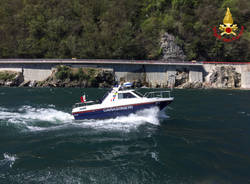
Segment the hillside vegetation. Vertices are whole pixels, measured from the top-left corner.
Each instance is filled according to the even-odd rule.
[[[0,0],[0,58],[92,58],[135,59],[157,59],[161,58],[160,40],[162,34],[165,32],[172,34],[176,37],[177,44],[183,49],[188,60],[242,61],[250,61],[250,1],[248,0],[136,0],[51,0],[47,1],[43,0]],[[229,6],[235,22],[239,28],[242,24],[245,29],[243,34],[240,39],[229,43],[226,43],[214,37],[212,28],[223,23],[226,10]]]

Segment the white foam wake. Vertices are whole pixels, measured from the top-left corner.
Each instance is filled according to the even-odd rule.
[[[100,129],[119,130],[130,131],[128,130],[134,129],[143,124],[147,123],[155,125],[159,125],[159,121],[158,117],[159,113],[159,109],[156,107],[154,108],[146,109],[138,112],[134,114],[129,114],[131,115],[118,117],[112,119],[98,120],[85,120],[78,124],[78,126],[82,126],[86,127],[87,126],[93,128]]]
[[[48,108],[37,108],[25,105],[15,111],[12,111],[8,109],[0,107],[0,121],[3,120],[8,123],[15,124],[15,125],[30,131],[36,132],[37,131],[46,131],[63,128],[66,128],[70,126],[76,127],[100,129],[111,130],[119,130],[128,131],[134,129],[143,124],[150,123],[148,124],[159,125],[159,120],[158,117],[162,116],[157,107],[143,110],[136,113],[111,119],[99,120],[91,120],[75,121],[72,115],[66,112],[61,111],[54,109],[54,105],[49,105]]]
[[[14,123],[18,123],[31,122],[38,121],[57,122],[70,122],[73,120],[73,116],[70,114],[65,112],[59,111],[55,109],[51,108],[36,108],[29,106],[21,106],[23,107],[19,108],[17,112],[11,112],[4,108],[1,108],[0,111],[0,120],[6,120],[9,122]]]
[[[16,155],[12,155],[8,153],[4,153],[3,155],[4,159],[2,160],[0,160],[1,165],[3,165],[8,164],[10,168],[12,167],[14,163],[18,158]]]
[[[73,121],[73,117],[71,114],[61,111],[57,110],[53,108],[54,106],[49,104],[48,108],[37,108],[25,105],[26,106],[23,106],[17,110],[13,111],[5,108],[0,107],[0,120],[2,120],[7,123],[7,127],[10,122],[10,124],[14,124],[19,127],[31,130],[32,131],[38,131],[47,130],[51,128],[51,126],[47,127],[41,126],[41,122],[46,122],[53,125],[54,124],[61,124],[70,123]]]

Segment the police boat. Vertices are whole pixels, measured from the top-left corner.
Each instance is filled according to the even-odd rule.
[[[161,110],[171,103],[175,99],[170,95],[170,91],[164,91],[148,92],[143,95],[137,91],[128,87],[130,85],[124,84],[126,85],[120,85],[111,89],[105,94],[101,100],[97,101],[86,101],[85,95],[81,97],[81,103],[77,103],[73,106],[72,113],[73,117],[74,115],[75,120],[94,119],[102,119],[113,118],[119,116],[126,116],[132,113],[148,108],[157,107]]]

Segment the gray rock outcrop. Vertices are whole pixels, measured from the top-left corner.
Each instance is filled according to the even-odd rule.
[[[6,71],[2,71],[4,72],[1,72],[0,82],[0,86],[19,86],[24,80],[23,74],[20,72]]]
[[[241,74],[236,72],[235,68],[231,66],[219,66],[221,67],[216,67],[212,72],[207,75],[206,80],[205,86],[209,88],[239,88],[241,85]]]
[[[240,88],[241,86],[241,74],[237,72],[236,73],[236,68],[232,66],[217,66],[206,75],[204,83],[200,81],[190,82],[189,78],[190,76],[190,71],[184,69],[182,70],[177,70],[174,76],[174,87],[177,88],[181,89],[194,88],[212,88],[227,89]]]
[[[176,44],[176,40],[174,36],[170,34],[166,33],[162,35],[160,43],[161,44],[162,56],[162,60],[169,61],[184,61],[186,56],[181,48],[181,47]]]
[[[186,71],[177,71],[175,78],[175,86],[178,87],[176,86],[181,86],[188,82],[189,78],[189,73]]]

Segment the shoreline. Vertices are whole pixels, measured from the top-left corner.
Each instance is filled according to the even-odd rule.
[[[177,90],[208,90],[206,91],[213,90],[230,91],[249,91],[250,89],[250,88],[172,88],[174,89],[169,88],[159,87],[160,88],[148,87],[134,87],[136,88],[131,88],[134,89],[153,89],[165,89],[171,91],[171,92]],[[0,90],[1,88],[10,89],[15,89],[19,88],[28,89],[61,89],[109,89],[112,87],[37,87],[21,86],[0,86]]]
[[[35,63],[29,62],[19,63],[15,60],[13,64],[7,63],[0,63],[0,86],[4,86],[55,87],[110,87],[116,82],[114,81],[123,82],[129,81],[134,83],[135,87],[141,87],[143,86],[155,88],[182,88],[186,89],[190,88],[221,89],[241,89],[250,90],[250,65],[222,64],[218,63],[214,64],[188,63],[166,63],[160,65],[151,61],[145,64],[142,60],[140,64],[136,63],[131,64],[127,62],[117,64],[111,63],[87,64],[84,59],[84,65],[78,62],[78,60],[68,61],[66,63],[58,65],[58,63]],[[54,60],[52,62],[60,62]]]

